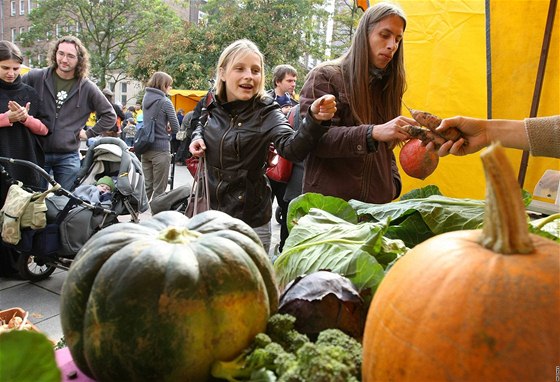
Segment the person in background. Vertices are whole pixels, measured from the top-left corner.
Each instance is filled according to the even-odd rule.
[[[142,105],[141,103],[136,103],[134,106],[134,118],[137,120],[139,116],[143,114]]]
[[[9,41],[0,41],[0,156],[8,158],[26,160],[42,167],[44,163],[44,153],[39,141],[39,137],[49,134],[52,121],[44,111],[39,96],[33,88],[23,83],[20,73],[23,61],[23,57],[19,48]],[[42,180],[38,172],[21,165],[1,162],[0,164],[7,172],[7,176],[0,172],[0,209],[4,206],[11,179],[22,182],[26,186],[38,191],[42,186]],[[17,272],[15,265],[18,254],[0,244],[0,276],[6,276]]]
[[[388,203],[400,195],[402,184],[393,149],[399,143],[411,138],[402,126],[419,124],[412,119],[401,115],[402,98],[406,85],[403,57],[403,37],[406,26],[406,18],[403,11],[395,4],[380,2],[367,9],[360,21],[350,47],[346,53],[336,60],[319,64],[308,74],[300,94],[301,113],[307,112],[313,100],[325,94],[333,94],[338,101],[337,112],[333,119],[333,126],[306,159],[303,192],[314,192],[347,200],[354,199],[369,203]]]
[[[147,199],[149,200],[165,192],[168,184],[169,171],[171,158],[169,134],[174,134],[179,130],[179,125],[176,114],[171,100],[167,97],[169,91],[172,87],[173,78],[164,72],[155,72],[148,82],[142,104],[144,123],[149,123],[155,117],[155,140],[150,146],[146,152],[141,155],[141,159],[145,182]]]
[[[181,143],[181,141],[177,140],[176,137],[176,133],[170,135],[170,146],[171,154],[175,154],[175,163],[177,160],[176,155]],[[184,111],[181,107],[177,112],[176,116],[179,124],[180,128],[184,117]]]
[[[279,106],[265,91],[264,59],[256,44],[243,38],[234,42],[224,49],[220,56],[216,69],[216,91],[203,113],[192,136],[192,141],[188,150],[196,157],[205,156],[208,173],[209,199],[211,209],[222,211],[245,222],[252,227],[259,236],[266,251],[269,251],[271,234],[270,223],[272,212],[271,190],[265,174],[265,168],[270,142],[274,144],[280,155],[290,160],[302,160],[328,129],[328,123],[336,110],[336,101],[332,95],[325,95],[311,104],[309,111],[299,132],[292,130]]]
[[[80,157],[79,153],[80,141],[99,135],[104,131],[110,131],[116,123],[116,114],[111,104],[96,85],[88,78],[89,66],[89,54],[80,40],[73,36],[66,36],[57,40],[52,46],[49,52],[50,67],[42,69],[33,69],[23,77],[23,82],[35,88],[43,102],[45,112],[53,118],[52,133],[41,140],[46,154],[44,169],[48,172],[53,174],[54,178],[65,189],[70,190],[74,188],[77,174],[80,168]],[[97,116],[96,124],[86,131],[82,129],[93,111]]]
[[[126,117],[120,106],[113,102],[113,92],[109,89],[105,88],[102,92],[111,104],[115,112],[117,118],[115,124],[107,136],[120,137],[121,131],[121,126]]]
[[[133,120],[135,119],[131,117],[125,122],[127,122],[124,128],[123,127],[124,140],[128,147],[132,147],[134,143],[134,139],[136,134],[137,129],[136,122]]]
[[[179,147],[176,154],[176,165],[183,166],[190,155],[190,153],[188,150],[191,140],[189,133],[192,134],[192,130],[190,126],[192,121],[192,117],[195,112],[191,110],[186,114],[182,120],[180,127],[180,131],[186,131],[187,135],[180,143]]]
[[[459,156],[475,153],[495,141],[499,141],[503,146],[528,151],[534,156],[542,156],[560,158],[560,115],[546,117],[528,118],[521,120],[508,120],[504,119],[486,120],[459,116],[442,120],[436,131],[444,131],[452,127],[457,128],[464,136],[456,141],[448,141],[439,148],[438,153],[441,157],[451,154]],[[427,148],[431,150],[435,150],[434,143],[428,143]]]
[[[283,113],[287,115],[292,107],[298,104],[297,100],[293,97],[295,90],[297,79],[297,70],[291,65],[284,64],[274,67],[272,75],[274,88],[267,92],[280,106]],[[286,184],[269,179],[272,190],[272,199],[276,198],[278,206],[280,209],[280,238],[277,251],[282,252],[283,246],[289,234],[286,222],[288,203],[284,201],[284,196],[286,189]]]
[[[297,71],[292,65],[285,64],[274,66],[272,75],[273,83],[273,88],[266,93],[269,95],[282,106],[282,110],[285,115],[287,115],[290,107],[298,103],[295,97],[295,91],[297,80]]]

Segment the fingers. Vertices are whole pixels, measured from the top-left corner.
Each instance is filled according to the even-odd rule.
[[[333,118],[337,110],[336,105],[336,99],[333,95],[327,94],[314,101],[311,106],[311,110],[314,116],[318,120],[329,120]]]
[[[448,141],[443,144],[440,147],[438,151],[438,155],[441,157],[444,157],[450,154],[449,150],[450,150],[453,144],[453,141]]]

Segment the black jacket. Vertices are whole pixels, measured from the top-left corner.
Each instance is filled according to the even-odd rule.
[[[206,146],[205,153],[209,175],[210,203],[212,209],[219,210],[244,221],[252,227],[262,226],[270,220],[272,212],[271,191],[265,172],[266,164],[270,143],[274,144],[279,154],[287,159],[298,161],[304,160],[308,153],[312,150],[328,128],[308,115],[299,131],[293,131],[278,104],[269,97],[259,98],[255,97],[248,101],[236,101],[223,104],[215,98],[202,113],[207,113],[207,118],[201,117],[191,140],[203,138]]]

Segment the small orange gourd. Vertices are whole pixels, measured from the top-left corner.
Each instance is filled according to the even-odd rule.
[[[381,283],[369,308],[364,335],[363,381],[548,381],[553,379],[560,361],[560,245],[552,241],[529,233],[526,214],[514,173],[501,147],[495,144],[481,155],[487,180],[487,203],[483,230],[457,231],[437,236],[418,245],[397,262]]]

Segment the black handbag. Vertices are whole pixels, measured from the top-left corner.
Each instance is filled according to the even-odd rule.
[[[140,155],[146,152],[155,141],[155,129],[156,121],[163,107],[162,105],[159,110],[157,114],[148,121],[143,127],[138,129],[134,138],[133,148],[135,153]],[[161,105],[162,100],[158,101]]]

